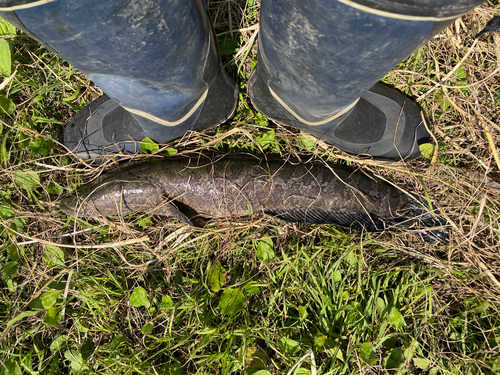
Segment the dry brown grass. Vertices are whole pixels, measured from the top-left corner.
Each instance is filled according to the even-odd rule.
[[[306,160],[316,158],[345,163],[388,180],[411,194],[425,196],[423,182],[431,200],[448,222],[451,239],[449,245],[422,243],[409,233],[388,233],[373,235],[365,246],[365,236],[356,237],[360,250],[368,252],[367,259],[377,258],[373,249],[382,248],[394,258],[394,267],[399,266],[399,259],[418,259],[445,272],[448,279],[435,280],[434,286],[442,304],[448,306],[472,296],[484,297],[498,313],[500,305],[500,159],[500,36],[499,32],[483,35],[478,41],[472,38],[500,8],[488,3],[477,8],[450,26],[386,76],[384,80],[413,97],[419,102],[430,119],[428,126],[438,147],[430,158],[408,163],[382,163],[351,156],[321,142],[307,152],[301,145],[299,132],[270,122],[266,127],[254,122],[253,113],[240,102],[237,119],[222,127],[202,134],[191,132],[159,150],[158,155],[167,147],[183,152],[203,151],[215,147],[224,151],[232,151],[244,146],[259,150],[258,136],[269,129],[275,130],[279,147],[271,148],[271,152],[279,152],[285,157],[292,155]],[[13,133],[20,130],[33,139],[40,137],[54,140],[54,155],[40,157],[11,148],[17,162],[2,164],[0,186],[4,191],[14,186],[12,205],[16,210],[16,217],[29,219],[23,231],[12,230],[6,238],[18,246],[31,246],[32,253],[21,252],[26,265],[19,278],[34,291],[28,299],[14,294],[9,303],[17,304],[8,319],[27,309],[27,304],[45,291],[53,281],[84,263],[103,274],[107,271],[99,268],[105,257],[99,250],[107,247],[121,263],[115,270],[126,270],[132,289],[146,270],[160,268],[166,280],[186,266],[181,260],[207,256],[202,249],[211,248],[210,255],[224,261],[238,256],[231,253],[237,244],[259,240],[270,229],[277,233],[277,243],[286,251],[287,240],[294,236],[304,242],[318,244],[326,232],[323,228],[282,224],[273,220],[259,218],[238,223],[219,223],[205,230],[182,228],[154,217],[148,225],[137,225],[145,217],[102,219],[88,223],[82,220],[70,222],[58,212],[57,205],[63,195],[50,195],[46,189],[52,179],[71,192],[80,184],[93,181],[119,163],[111,158],[98,167],[77,163],[62,164],[61,160],[69,154],[62,144],[62,124],[76,112],[60,103],[44,113],[61,123],[30,126],[29,117],[39,104],[33,103],[37,92],[27,87],[17,92],[19,110],[2,124]],[[238,40],[241,47],[235,56],[225,61],[227,69],[235,76],[240,64],[244,72],[239,82],[243,98],[247,101],[246,80],[251,71],[251,61],[257,59],[258,15],[250,20],[245,1],[210,1],[208,6],[217,34]],[[80,84],[82,90],[75,101],[78,107],[103,94],[79,72],[73,72],[69,81],[62,78],[70,69],[57,72],[52,68],[55,57],[41,49],[37,53],[29,52],[31,61],[20,61],[19,71],[39,72],[38,82],[64,81],[63,85],[46,94],[47,101],[59,101]],[[16,171],[26,168],[36,170],[42,177],[41,197],[38,204],[13,182]],[[70,250],[73,261],[61,270],[48,269],[42,262],[43,244],[50,244]],[[11,337],[13,343],[19,332],[9,328],[2,333],[2,338]],[[29,41],[18,39],[13,49],[22,50]],[[135,329],[135,342],[138,346],[142,339]],[[139,154],[133,161],[151,157]],[[7,228],[11,223],[1,218],[2,225]],[[186,254],[186,258],[173,256],[176,252]],[[454,357],[441,347],[444,356]]]
[[[344,153],[321,142],[311,153],[305,153],[297,147],[297,131],[274,124],[269,125],[279,136],[292,141],[288,153],[307,159],[313,156],[347,161],[353,165],[390,180],[410,193],[425,196],[419,177],[423,180],[431,198],[450,225],[452,238],[446,252],[440,245],[436,250],[433,245],[413,243],[409,245],[399,238],[383,241],[387,248],[413,255],[424,254],[427,261],[448,269],[451,279],[455,270],[466,270],[478,274],[477,279],[469,285],[457,284],[456,288],[464,294],[479,294],[494,302],[500,302],[500,249],[499,245],[500,187],[493,183],[500,168],[499,154],[500,118],[500,79],[500,35],[496,33],[486,34],[476,41],[473,37],[495,13],[495,6],[486,4],[474,10],[435,37],[415,55],[399,65],[385,77],[386,81],[415,98],[421,105],[431,120],[428,126],[438,147],[431,159],[423,159],[410,163],[387,164],[358,158]],[[240,43],[241,48],[233,59],[227,61],[228,68],[243,63],[246,78],[251,73],[251,59],[257,59],[258,16],[249,21],[245,1],[208,1],[208,7],[218,36],[229,35]],[[230,145],[250,142],[259,147],[254,138],[259,134],[249,118],[241,118],[220,130],[203,134],[189,133],[183,138],[165,146],[186,152],[203,150],[225,141]],[[117,163],[111,159],[97,168],[86,165],[87,181],[91,181]],[[86,87],[88,98],[97,98],[101,93],[90,84]],[[456,72],[462,68],[466,75],[466,83],[458,83]],[[79,163],[63,167],[50,167],[63,172],[82,166]],[[150,156],[142,155],[133,158],[139,161]],[[450,101],[447,110],[443,109],[444,100]],[[66,113],[61,118],[68,119],[72,113]],[[37,233],[44,233],[42,224]],[[245,97],[246,82],[242,82]],[[122,222],[120,227],[124,229],[128,225]],[[93,242],[91,237],[86,242]]]

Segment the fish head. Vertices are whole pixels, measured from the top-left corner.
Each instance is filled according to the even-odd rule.
[[[88,202],[88,200],[84,200],[74,197],[67,197],[62,200],[60,204],[60,209],[67,214],[71,216],[78,217],[94,217],[99,215],[99,213],[96,209],[92,203]]]

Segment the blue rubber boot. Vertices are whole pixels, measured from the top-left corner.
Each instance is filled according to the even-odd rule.
[[[368,154],[378,159],[397,160],[412,160],[420,155],[419,145],[428,141],[429,135],[423,123],[421,111],[417,104],[402,94],[384,85],[377,83],[387,72],[457,18],[484,1],[478,0],[318,0],[311,1],[292,0],[262,0],[259,33],[259,53],[257,66],[249,81],[249,95],[255,107],[267,117],[279,123],[299,128],[332,145],[352,154]]]
[[[0,2],[0,15],[57,52],[62,57],[93,80],[107,94],[82,109],[65,126],[64,144],[81,158],[93,158],[118,152],[133,153],[140,151],[139,142],[146,136],[160,143],[166,143],[184,135],[189,129],[200,130],[216,126],[227,120],[234,114],[238,96],[238,89],[234,82],[228,77],[221,64],[216,40],[202,0],[150,0],[146,1],[128,0],[62,0],[46,1],[9,0]]]

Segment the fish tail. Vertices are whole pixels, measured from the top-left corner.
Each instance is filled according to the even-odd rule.
[[[437,210],[432,211],[419,201],[411,199],[408,203],[399,210],[397,219],[392,219],[393,222],[408,228],[414,228],[422,239],[427,242],[438,242],[436,241],[448,242],[449,238],[449,233],[442,228],[447,225],[447,221],[438,215]]]

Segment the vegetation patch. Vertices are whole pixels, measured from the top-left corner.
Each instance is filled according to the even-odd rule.
[[[111,158],[98,167],[75,162],[62,143],[63,127],[73,114],[103,93],[86,77],[52,53],[6,23],[0,21],[0,169],[0,374],[106,373],[117,374],[293,374],[496,374],[500,372],[500,249],[499,245],[500,189],[499,181],[500,93],[500,33],[472,38],[500,9],[495,2],[482,5],[452,24],[384,77],[384,81],[414,97],[429,116],[428,126],[433,135],[433,143],[423,146],[423,157],[413,163],[382,163],[350,156],[291,128],[282,127],[266,119],[250,105],[246,94],[248,78],[256,64],[260,2],[255,0],[207,1],[227,71],[240,86],[240,104],[232,122],[202,133],[193,132],[165,146],[145,139],[138,159],[212,150],[322,160],[349,165],[382,178],[422,198],[446,218],[451,236],[450,243],[422,243],[414,233],[397,231],[375,234],[356,232],[329,225],[296,225],[258,216],[236,222],[212,222],[204,229],[188,228],[156,216],[138,215],[87,220],[65,216],[58,208],[59,201],[83,184],[91,183],[118,163]]]

